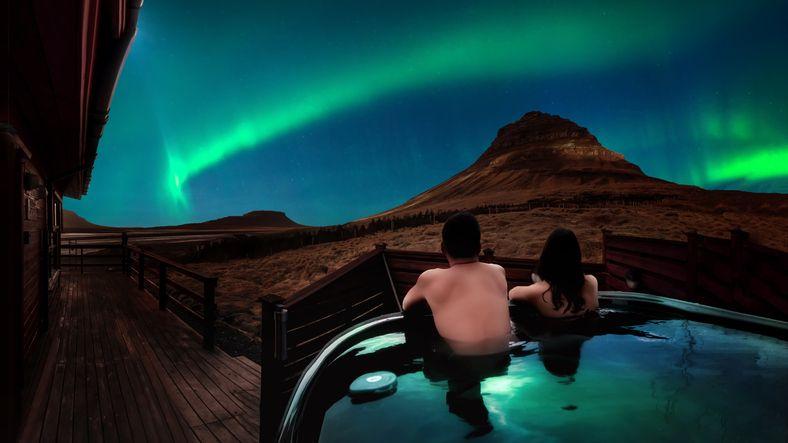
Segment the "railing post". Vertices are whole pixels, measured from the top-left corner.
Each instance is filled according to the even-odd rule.
[[[80,273],[84,273],[84,248],[82,247],[80,247]]]
[[[128,274],[129,270],[128,271],[129,266],[128,253],[128,234],[124,231],[121,235],[121,261],[122,271],[124,274]]]
[[[487,263],[493,263],[494,259],[494,249],[490,248],[485,248],[482,253],[483,253],[482,260],[480,261]]]
[[[167,268],[164,263],[160,262],[159,265],[159,280],[158,284],[159,288],[159,310],[166,310],[168,302],[167,283]]]
[[[687,241],[686,281],[686,292],[685,296],[687,300],[694,302],[698,302],[697,286],[698,278],[698,235],[696,231],[690,231],[686,233]]]
[[[215,293],[217,283],[217,279],[215,277],[204,280],[204,288],[203,315],[204,319],[203,332],[203,348],[211,350],[214,348],[215,340],[215,322],[216,316]]]
[[[732,283],[732,298],[735,304],[742,305],[741,301],[744,297],[744,289],[746,286],[743,280],[747,278],[747,274],[744,269],[746,262],[746,243],[749,237],[749,234],[737,227],[731,231],[731,257]]]
[[[144,276],[145,260],[145,256],[141,249],[138,253],[138,289],[144,290]]]
[[[261,382],[260,409],[260,442],[275,442],[283,416],[286,400],[283,396],[284,364],[286,357],[287,346],[286,342],[287,320],[287,311],[281,304],[282,299],[275,295],[267,295],[260,299],[262,305],[261,314]]]

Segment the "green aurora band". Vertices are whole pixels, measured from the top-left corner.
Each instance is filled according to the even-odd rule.
[[[747,181],[771,179],[788,175],[788,145],[774,148],[756,149],[748,149],[752,154],[738,156],[718,164],[708,164],[706,173],[709,181],[714,182],[721,182],[737,180],[743,180]]]
[[[749,10],[722,2],[712,2],[636,5],[611,2],[585,2],[569,11],[536,3],[538,7],[521,6],[505,11],[498,10],[484,20],[456,20],[447,27],[423,32],[410,44],[376,55],[375,59],[358,64],[343,65],[318,80],[299,85],[298,91],[282,91],[278,100],[268,102],[233,123],[221,125],[225,130],[206,139],[167,141],[166,148],[168,165],[163,184],[172,201],[183,208],[188,208],[187,184],[190,179],[238,152],[258,148],[277,137],[343,110],[363,105],[388,94],[427,87],[433,84],[479,79],[520,77],[535,78],[571,73],[575,70],[593,71],[645,60],[655,62],[676,47],[687,48],[686,42],[698,40]],[[759,167],[759,173],[770,177],[788,174],[785,151],[762,151],[757,155],[735,159],[707,170],[708,180],[723,180],[736,177],[750,177],[749,168]],[[709,7],[715,10],[714,18],[706,18]]]

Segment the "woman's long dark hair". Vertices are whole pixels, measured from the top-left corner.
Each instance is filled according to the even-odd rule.
[[[567,304],[562,311],[576,313],[582,311],[585,306],[585,301],[582,296],[582,290],[585,280],[581,265],[581,253],[578,241],[574,233],[569,229],[558,228],[551,233],[546,242],[536,268],[536,273],[540,278],[548,283],[549,288],[542,296],[551,291],[551,301],[555,310],[559,310],[564,304],[564,298]]]

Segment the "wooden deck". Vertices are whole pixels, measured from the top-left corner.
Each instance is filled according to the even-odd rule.
[[[47,345],[49,349],[42,367],[40,383],[32,398],[20,441],[75,441],[258,441],[259,423],[260,367],[245,358],[234,358],[219,350],[207,351],[201,347],[200,337],[170,312],[158,310],[156,301],[149,295],[140,291],[123,274],[110,272],[63,273],[58,313],[52,320]]]

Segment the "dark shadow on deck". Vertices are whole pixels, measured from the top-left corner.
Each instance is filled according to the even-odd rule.
[[[158,310],[155,299],[136,288],[123,274],[109,272],[84,273],[64,273],[60,287],[59,308],[53,317],[46,344],[48,352],[20,439],[25,442],[38,441],[258,441],[260,417],[259,413],[260,373],[259,366],[244,358],[234,358],[219,350],[207,351],[201,345],[201,337],[170,312]]]

